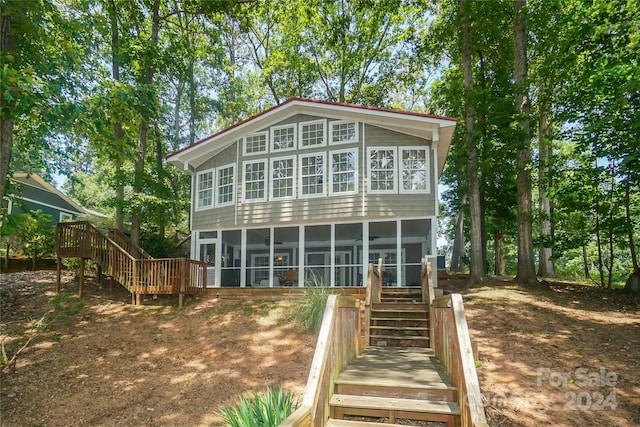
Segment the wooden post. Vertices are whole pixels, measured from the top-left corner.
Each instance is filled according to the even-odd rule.
[[[131,296],[132,298],[132,302],[131,300],[132,305],[135,305],[136,303],[136,293],[134,292],[132,292]]]
[[[99,285],[101,283],[102,271],[102,267],[99,265],[97,265],[97,281]]]
[[[79,287],[78,296],[81,297],[83,296],[84,279],[85,261],[85,260],[82,256],[80,259],[80,272]]]
[[[62,260],[59,256],[57,259],[57,273],[56,290],[56,294],[58,294],[60,293],[61,283],[61,262]]]
[[[180,292],[179,295],[179,308],[183,308],[184,293]]]
[[[142,301],[141,299],[141,295],[140,293],[136,293],[136,300],[135,305],[137,306],[141,305]]]
[[[113,284],[114,280],[113,276],[109,276],[109,291],[112,292],[113,290]]]

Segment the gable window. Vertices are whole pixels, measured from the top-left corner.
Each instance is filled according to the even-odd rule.
[[[358,142],[358,129],[357,122],[349,121],[334,121],[330,123],[330,137],[332,143],[347,143]]]
[[[395,148],[388,147],[380,148],[372,148],[367,149],[369,163],[368,186],[368,190],[373,193],[385,193],[396,192],[396,152]]]
[[[324,192],[326,153],[318,153],[317,154],[307,155],[301,155],[299,159],[300,193],[300,197],[314,197],[323,196]]]
[[[213,168],[209,170],[203,171],[198,173],[196,178],[197,198],[196,210],[209,208],[213,206],[213,179],[214,173]]]
[[[330,194],[351,194],[357,192],[357,149],[334,151],[330,152]]]
[[[244,144],[244,154],[247,155],[267,152],[267,132],[261,132],[252,134],[245,137]]]
[[[217,169],[217,195],[216,206],[222,206],[232,204],[234,200],[235,187],[234,172],[234,164],[224,166]]]
[[[60,212],[59,215],[59,222],[72,221],[73,219],[73,215],[69,213],[65,212]]]
[[[255,162],[244,162],[244,201],[266,201],[266,161],[259,161]]]
[[[296,125],[284,125],[282,126],[275,126],[271,128],[271,143],[272,151],[282,151],[295,149],[296,145]]]
[[[294,188],[295,156],[286,157],[271,159],[271,199],[285,199],[295,197]]]
[[[300,123],[299,128],[300,126],[300,147],[321,146],[326,145],[325,122],[323,119],[318,121],[306,122]]]
[[[430,191],[428,178],[429,162],[428,148],[405,147],[400,148],[401,164],[401,181],[400,192],[409,193],[424,193]]]

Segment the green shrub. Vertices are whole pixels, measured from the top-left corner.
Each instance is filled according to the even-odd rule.
[[[255,393],[252,397],[246,398],[241,395],[239,404],[235,407],[227,406],[219,413],[225,424],[231,427],[276,427],[293,412],[297,409],[298,403],[292,392],[284,392],[279,385],[275,389],[267,388],[266,394],[262,395]]]
[[[312,271],[310,276],[305,283],[306,287],[301,297],[294,306],[294,320],[303,326],[309,332],[316,333],[320,330],[328,296],[330,290],[325,286],[321,277],[316,273]]]

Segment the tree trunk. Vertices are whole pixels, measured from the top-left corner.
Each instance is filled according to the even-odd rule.
[[[549,138],[549,134],[552,126],[547,114],[548,109],[545,105],[541,105],[540,110],[538,131],[539,153],[539,196],[540,232],[543,243],[539,250],[539,268],[538,275],[542,277],[555,277],[556,275],[553,261],[552,260],[552,249],[550,244],[552,240],[551,212],[551,208],[548,194],[551,187],[550,165],[552,152],[552,142]]]
[[[15,121],[15,117],[12,112],[6,113],[12,109],[3,94],[0,98],[0,111],[3,111],[0,115],[0,208],[2,208],[7,180],[13,143],[13,130]],[[0,15],[0,51],[3,57],[13,54],[16,51],[18,39],[16,33],[12,28],[17,17],[10,13],[3,11]],[[24,3],[17,2],[15,10],[21,14],[26,13]],[[7,63],[2,65],[9,66]]]
[[[122,123],[119,121],[114,121],[114,134],[116,154],[115,167],[116,195],[115,220],[116,228],[120,231],[124,231],[124,186],[123,173],[121,169],[121,164],[124,158],[123,145],[123,136]],[[111,0],[109,14],[111,26],[112,73],[112,77],[117,85],[120,81],[119,44],[119,33],[117,17],[118,12],[115,4],[115,0]]]
[[[479,169],[479,162],[475,134],[475,107],[472,95],[473,89],[473,76],[471,50],[471,37],[469,17],[469,2],[465,0],[460,0],[459,5],[462,21],[461,29],[462,33],[462,64],[465,105],[465,124],[466,130],[465,141],[468,160],[466,169],[467,175],[469,206],[471,228],[470,239],[471,248],[470,259],[470,275],[469,280],[470,284],[481,282],[485,276],[485,266],[483,262],[480,200],[478,175]]]
[[[143,179],[148,136],[149,123],[148,118],[143,118],[140,123],[138,133],[138,143],[134,166],[134,181],[133,188],[134,198],[142,193],[143,187],[142,183]],[[140,200],[135,200],[132,211],[131,224],[131,241],[137,245],[140,245],[140,241],[142,213]],[[158,44],[159,20],[159,10],[160,0],[154,0],[151,42],[152,46],[156,47]],[[148,88],[153,84],[155,69],[153,65],[153,58],[145,57],[145,64],[141,84]]]
[[[196,87],[194,73],[194,59],[192,58],[189,64],[189,105],[190,109],[189,124],[189,144],[194,144],[196,139],[196,135],[195,126],[197,113],[196,92]]]
[[[464,272],[463,258],[464,238],[464,209],[462,205],[461,205],[456,216],[456,222],[451,262],[450,269],[453,272]]]
[[[585,244],[583,244],[582,247],[582,253],[584,269],[584,275],[585,279],[589,280],[591,279],[588,259],[587,248]]]
[[[496,229],[494,232],[494,273],[499,276],[503,276],[506,275],[506,264],[504,252],[504,235],[501,231]]]
[[[531,164],[530,131],[530,105],[527,80],[528,76],[527,63],[527,30],[525,19],[526,0],[514,0],[514,76],[516,108],[520,132],[517,145],[516,158],[517,174],[516,178],[517,194],[517,218],[518,262],[516,281],[523,284],[533,284],[537,283],[534,257],[532,229],[532,189],[530,168]]]
[[[633,221],[631,217],[630,208],[630,192],[631,182],[630,184],[631,177],[627,176],[625,183],[625,213],[627,225],[629,245],[630,247],[630,252],[634,273],[640,274],[640,268],[636,251],[634,239],[634,225]]]

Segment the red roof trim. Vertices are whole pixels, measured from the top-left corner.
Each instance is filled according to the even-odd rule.
[[[280,104],[277,104],[257,114],[236,123],[211,135],[197,141],[192,144],[166,156],[167,160],[168,159],[182,152],[192,148],[242,125],[270,112],[283,107],[286,105],[296,101],[324,105],[350,108],[371,111],[397,114],[451,121],[457,124],[457,119],[448,117],[414,112],[390,109],[368,106],[354,104],[333,102],[320,100],[316,100],[297,97],[293,97]]]

